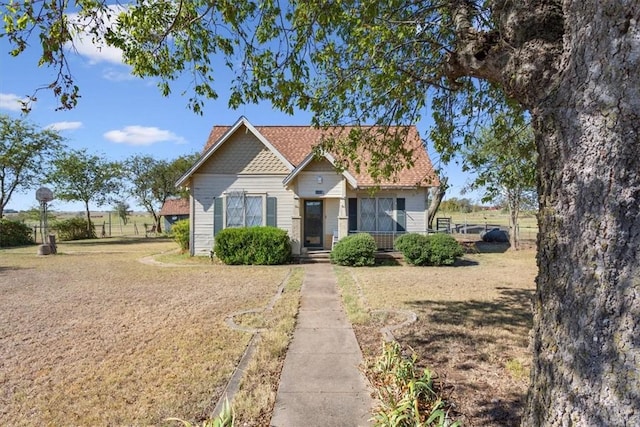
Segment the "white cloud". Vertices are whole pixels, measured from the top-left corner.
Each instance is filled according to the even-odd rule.
[[[58,122],[50,124],[45,128],[50,129],[57,131],[74,130],[79,128],[82,127],[82,122],[76,121],[61,121],[63,122]]]
[[[12,111],[21,111],[22,106],[21,101],[26,101],[18,96],[14,94],[0,93],[0,109]]]
[[[73,35],[73,43],[67,43],[67,48],[73,48],[81,55],[89,59],[91,64],[95,64],[101,62],[105,62],[117,64],[122,64],[122,50],[109,46],[102,40],[95,40],[95,37],[87,31],[81,31]],[[113,5],[109,7],[109,14],[101,16],[100,18],[92,21],[85,17],[81,17],[75,13],[68,15],[68,19],[72,22],[79,24],[88,28],[96,25],[95,22],[99,22],[97,32],[104,34],[107,28],[114,25],[118,13],[124,10],[123,7]]]
[[[180,144],[186,143],[185,139],[167,130],[163,130],[156,127],[146,127],[135,125],[133,126],[128,126],[120,130],[112,130],[107,132],[103,135],[105,139],[115,143],[137,146],[148,146],[160,142],[171,141]]]
[[[127,81],[134,80],[136,77],[129,72],[123,72],[113,69],[108,69],[103,72],[103,77],[107,80],[115,82]]]

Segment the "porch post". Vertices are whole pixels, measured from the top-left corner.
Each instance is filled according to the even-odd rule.
[[[348,235],[348,221],[347,202],[347,198],[345,197],[339,199],[338,225],[338,239],[339,239]]]
[[[292,217],[291,239],[292,255],[300,255],[301,253],[302,229],[301,225],[300,202],[298,196],[294,197]]]

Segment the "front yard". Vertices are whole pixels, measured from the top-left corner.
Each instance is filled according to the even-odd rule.
[[[161,267],[138,262],[142,257],[176,248],[172,241],[134,239],[119,241],[106,239],[97,241],[60,244],[57,256],[36,257],[37,247],[0,250],[0,425],[160,425],[167,416],[196,421],[207,418],[251,336],[245,332],[231,330],[223,321],[232,312],[266,306],[290,271],[290,267],[229,267],[205,262],[184,267]]]
[[[532,318],[531,303],[535,288],[534,280],[537,273],[534,249],[466,255],[456,267],[426,267],[396,266],[365,268],[339,268],[338,273],[344,296],[350,301],[355,330],[365,356],[370,359],[380,354],[380,326],[405,320],[402,314],[371,314],[379,310],[391,309],[413,311],[417,316],[417,322],[393,332],[404,349],[413,349],[419,357],[419,364],[435,371],[444,383],[445,394],[455,404],[456,416],[466,426],[511,426],[518,425],[529,381],[530,353],[528,347]]]
[[[295,266],[249,267],[212,264],[206,259],[167,254],[176,244],[168,240],[131,238],[60,244],[58,256],[37,257],[37,247],[0,250],[0,425],[163,425],[169,416],[197,422],[208,417],[252,335],[229,328],[224,319],[232,313],[267,306],[281,284],[286,283],[285,294],[272,313],[242,316],[234,320],[258,327],[268,327],[247,376],[253,383],[244,384],[235,407],[242,425],[268,425],[282,359],[295,317],[303,271]],[[387,266],[360,268],[335,267],[363,354],[370,360],[381,354],[381,326],[404,321],[404,315],[383,310],[407,310],[417,314],[417,321],[394,332],[401,345],[418,353],[419,363],[437,372],[444,383],[444,391],[465,426],[517,426],[529,378],[530,354],[528,348],[536,267],[534,251],[468,254],[456,267]]]

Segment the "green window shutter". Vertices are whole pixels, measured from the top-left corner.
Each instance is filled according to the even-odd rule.
[[[405,202],[405,198],[396,198],[396,231],[402,231],[402,232],[406,231],[406,221]]]
[[[267,204],[266,225],[269,226],[277,227],[277,197],[267,197]]]
[[[357,198],[348,198],[348,231],[356,231],[358,228],[358,215],[357,202]]]
[[[218,234],[224,227],[224,208],[223,203],[224,199],[222,197],[214,198],[214,236]]]

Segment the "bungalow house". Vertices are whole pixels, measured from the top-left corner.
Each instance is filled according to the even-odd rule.
[[[176,222],[183,219],[188,219],[190,214],[189,203],[189,199],[185,198],[179,199],[167,199],[161,208],[158,215],[163,218],[163,230],[168,233],[171,229],[171,226]]]
[[[403,232],[426,232],[429,188],[438,185],[438,179],[415,127],[409,127],[405,147],[415,148],[413,168],[405,168],[392,180],[377,182],[369,175],[347,166],[342,172],[336,166],[336,159],[329,152],[319,156],[312,151],[331,131],[305,126],[255,126],[242,116],[233,126],[215,126],[211,132],[202,155],[175,185],[189,188],[189,211],[191,218],[190,250],[192,255],[208,255],[213,248],[215,236],[222,229],[228,227],[266,225],[276,226],[287,231],[292,241],[292,254],[297,255],[316,249],[330,249],[333,242],[351,233],[368,232],[375,236],[381,249],[392,247],[394,237]]]

